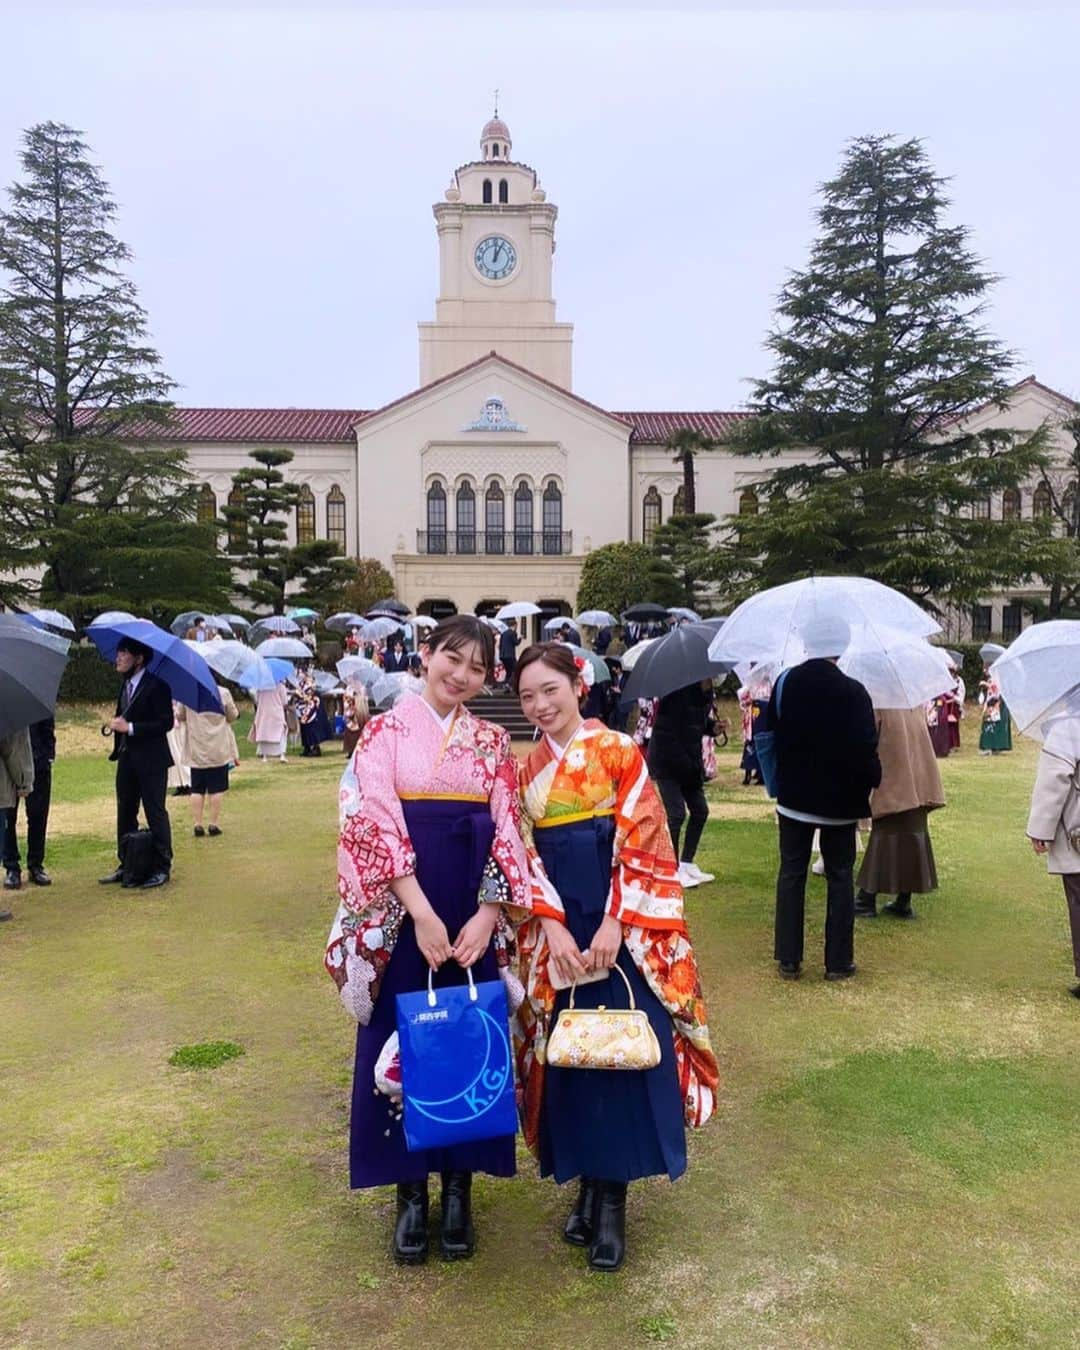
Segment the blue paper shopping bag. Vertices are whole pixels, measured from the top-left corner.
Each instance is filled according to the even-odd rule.
[[[469,969],[467,985],[433,988],[430,973],[427,991],[397,995],[396,1009],[404,1101],[404,1129],[408,1150],[413,1151],[515,1134],[517,1125],[506,993],[501,980],[475,983]]]

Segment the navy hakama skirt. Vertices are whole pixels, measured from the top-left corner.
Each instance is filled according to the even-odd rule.
[[[540,1116],[540,1170],[561,1183],[579,1176],[623,1183],[654,1175],[668,1175],[673,1181],[685,1171],[687,1162],[683,1106],[678,1085],[672,1018],[652,991],[623,944],[616,960],[629,980],[637,1007],[647,1013],[661,1049],[661,1064],[647,1071],[546,1068]],[[536,829],[535,842],[548,875],[563,901],[568,928],[582,951],[589,945],[604,915],[611,881],[615,826],[609,815]],[[576,987],[576,1008],[627,1007],[626,987],[613,973],[604,980]],[[557,993],[552,1023],[569,1002],[569,989]]]
[[[394,1103],[374,1087],[374,1067],[386,1041],[396,1030],[396,994],[426,989],[429,969],[417,946],[412,919],[406,916],[392,954],[369,1025],[358,1027],[350,1128],[350,1176],[353,1189],[420,1180],[437,1171],[480,1171],[505,1178],[515,1174],[515,1138],[511,1136],[410,1153]],[[417,861],[416,878],[454,942],[462,926],[477,912],[481,878],[495,833],[487,801],[430,798],[402,801],[404,816]],[[436,988],[466,983],[466,972],[451,958],[434,974]],[[499,978],[492,945],[472,969],[476,981]]]

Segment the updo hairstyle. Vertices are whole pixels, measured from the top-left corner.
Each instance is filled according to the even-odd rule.
[[[583,671],[578,665],[574,652],[563,642],[547,641],[533,644],[526,648],[518,660],[514,673],[512,686],[515,694],[519,694],[520,681],[523,670],[538,662],[567,677],[573,686],[575,680],[582,680],[582,690],[579,696],[579,703],[583,701],[587,695],[588,691],[584,684]]]

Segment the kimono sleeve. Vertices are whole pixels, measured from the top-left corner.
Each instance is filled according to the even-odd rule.
[[[499,749],[489,801],[490,811],[495,831],[490,853],[481,881],[479,900],[483,903],[498,903],[507,907],[515,921],[521,922],[532,908],[528,860],[522,836],[521,815],[517,768],[511,749],[509,735],[504,732]]]
[[[394,878],[415,873],[416,860],[395,786],[397,723],[391,713],[371,720],[362,731],[350,765],[343,778],[339,796],[341,819],[338,853],[338,893],[344,908],[357,913],[385,906],[391,898],[390,883]]]
[[[616,787],[614,863],[606,913],[623,923],[680,930],[684,928],[682,891],[666,816],[640,751],[628,737],[617,736],[609,750],[612,775]]]
[[[527,810],[520,810],[523,842],[527,863],[527,873],[530,890],[530,908],[532,917],[539,919],[551,918],[565,924],[565,910],[558,892],[548,877],[535,845],[532,820]],[[519,773],[520,800],[524,798],[527,772],[525,766],[521,766]]]

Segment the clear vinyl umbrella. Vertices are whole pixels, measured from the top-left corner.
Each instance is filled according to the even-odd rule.
[[[497,612],[495,617],[501,620],[524,618],[542,613],[541,607],[529,601],[515,601],[502,606]]]
[[[833,618],[842,619],[853,628],[858,624],[879,635],[878,647],[884,647],[898,636],[927,637],[940,631],[940,625],[912,601],[891,588],[869,579],[858,577],[812,577],[771,588],[747,599],[735,609],[713,640],[709,651],[714,660],[739,661],[778,661],[782,666],[794,664],[805,657],[800,634],[813,622]]]
[[[585,610],[576,616],[574,620],[576,624],[591,627],[616,627],[619,622],[618,618],[609,612],[601,609]]]
[[[358,656],[347,656],[336,662],[336,669],[340,678],[348,685],[370,687],[383,675],[382,668],[372,660]]]
[[[75,635],[76,631],[75,625],[69,618],[58,611],[51,609],[34,609],[19,616],[36,627],[41,627],[54,632],[62,636]]]
[[[865,687],[876,709],[910,709],[920,706],[951,688],[953,681],[948,653],[942,648],[931,645],[923,639],[899,635],[891,639],[884,633],[867,634],[862,628],[854,630],[851,644],[839,662],[840,669]]]
[[[310,648],[304,643],[298,639],[289,637],[277,637],[261,642],[255,650],[261,657],[276,657],[291,660],[312,660],[314,655]]]
[[[1057,714],[1068,711],[1073,712],[1080,701],[1080,620],[1052,620],[1030,626],[1015,639],[1007,650],[994,661],[991,672],[1013,717],[1021,731],[1035,739],[1043,740],[1042,725]]]

